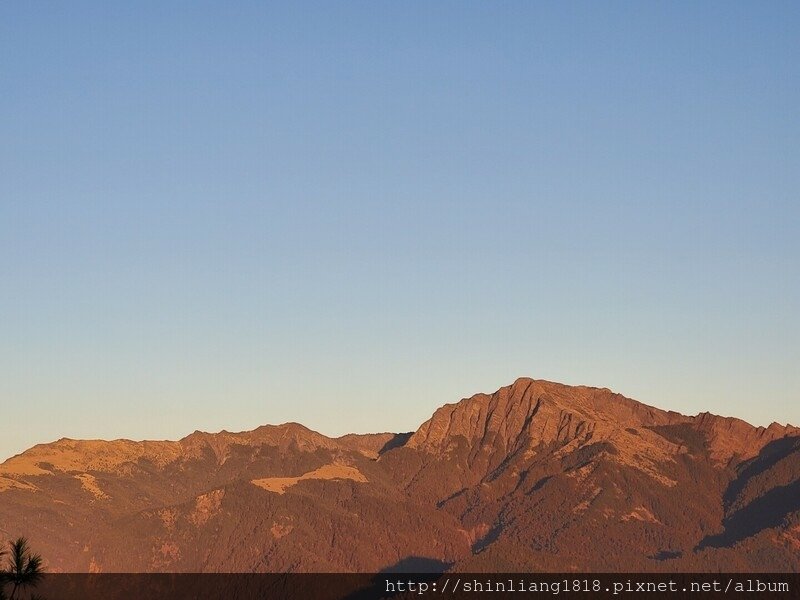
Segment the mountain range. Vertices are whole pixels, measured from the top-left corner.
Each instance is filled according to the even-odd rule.
[[[178,572],[579,571],[797,571],[800,567],[800,428],[789,426],[756,427],[738,419],[703,413],[693,417],[654,408],[606,389],[567,385],[523,378],[504,388],[440,407],[416,432],[363,434],[329,438],[296,423],[263,426],[249,432],[194,433],[178,441],[80,440],[63,439],[34,447],[0,464],[0,535],[26,535],[53,572]]]

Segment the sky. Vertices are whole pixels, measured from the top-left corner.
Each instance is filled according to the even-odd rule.
[[[689,414],[708,411],[762,424],[800,421],[800,4],[794,2],[92,2],[2,3],[0,18],[0,459],[57,438],[177,439],[193,431],[246,430],[266,423],[299,422],[323,433],[415,430],[440,405],[501,387],[522,376],[609,388],[649,404]]]

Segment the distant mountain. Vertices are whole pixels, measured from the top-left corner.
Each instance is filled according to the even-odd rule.
[[[754,427],[740,420],[704,414],[693,417],[660,410],[603,389],[523,379],[490,395],[481,394],[441,408],[414,433],[353,435],[332,439],[293,423],[240,433],[194,433],[179,441],[155,442],[62,440],[34,447],[0,465],[0,535],[25,535],[46,558],[52,571],[105,572],[470,570],[475,571],[680,571],[795,571],[800,569],[800,429],[788,426]]]

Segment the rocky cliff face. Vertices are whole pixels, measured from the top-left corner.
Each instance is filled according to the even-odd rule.
[[[800,435],[800,429],[775,423],[767,428],[753,426],[741,420],[703,413],[693,418],[651,407],[606,389],[565,386],[555,383],[524,378],[490,395],[479,394],[455,404],[444,405],[408,440],[408,447],[430,452],[441,452],[453,444],[456,439],[463,439],[474,450],[490,446],[496,462],[522,451],[533,452],[538,447],[555,445],[573,450],[586,444],[604,441],[613,443],[622,460],[633,466],[642,465],[635,457],[656,461],[666,460],[682,451],[681,444],[665,443],[663,437],[653,433],[654,428],[684,425],[704,436],[710,456],[719,462],[739,461],[751,458],[769,443],[789,435]]]
[[[319,570],[373,571],[405,565],[416,559],[455,569],[645,570],[714,569],[794,570],[800,563],[800,429],[786,426],[754,427],[740,420],[704,414],[692,417],[651,407],[607,390],[520,379],[508,387],[443,406],[413,434],[348,435],[334,440],[294,423],[239,433],[194,433],[176,442],[89,441],[63,440],[34,447],[0,465],[0,535],[27,535],[47,559],[52,570],[83,571]]]
[[[490,395],[480,394],[452,405],[446,405],[436,411],[431,419],[422,425],[409,441],[409,447],[438,449],[450,439],[459,436],[478,444],[497,441],[507,453],[530,443],[567,443],[581,437],[591,439],[595,432],[599,435],[614,429],[644,425],[663,425],[686,421],[686,417],[652,408],[605,389],[582,387],[568,387],[548,382],[529,379],[519,379],[513,385],[505,387]]]

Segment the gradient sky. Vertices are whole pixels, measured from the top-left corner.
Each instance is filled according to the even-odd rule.
[[[413,430],[440,405],[529,376],[613,389],[650,404],[691,414],[706,410],[759,423],[800,421],[800,7],[797,2],[359,2],[193,3],[159,2],[12,2],[0,6],[0,459],[37,443],[65,437],[178,438],[194,430],[251,429],[261,424],[297,421],[325,433]]]

